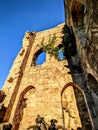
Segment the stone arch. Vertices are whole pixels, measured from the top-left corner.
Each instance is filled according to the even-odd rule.
[[[79,1],[81,0],[73,0],[71,10],[73,24],[75,31],[76,34],[78,38],[81,42],[83,47],[87,46],[86,45],[86,42],[87,38],[85,30],[84,18],[86,10],[86,6]]]
[[[41,48],[37,51],[36,52],[33,57],[32,59],[31,66],[32,66],[35,65],[33,66],[37,65],[37,59],[40,54],[45,53],[45,54],[47,53],[42,51],[44,50]],[[46,60],[46,56],[45,55],[45,60],[43,62],[47,61]]]
[[[72,4],[71,12],[72,14],[72,18],[73,22],[77,22],[76,23],[80,21],[82,19],[83,21],[84,15],[84,5],[79,2],[80,1],[74,0]]]
[[[27,87],[26,87],[21,93],[19,97],[18,104],[17,104],[14,116],[12,126],[13,124],[12,130],[18,130],[19,128],[20,123],[23,117],[23,110],[26,106],[26,102],[27,98],[26,100],[25,95],[30,89],[36,89],[31,85]]]
[[[66,89],[71,86],[73,87],[74,92],[76,100],[76,103],[79,111],[79,115],[81,119],[82,127],[82,129],[87,129],[94,128],[93,122],[91,116],[90,112],[86,98],[84,91],[75,83],[71,82],[70,82],[66,84],[61,91],[61,104],[62,108],[63,122],[64,126],[66,127],[65,113],[64,111],[68,112],[69,116],[71,115],[70,112],[71,111],[67,109],[69,108],[66,109],[67,106],[68,107],[68,103],[66,103],[66,99],[64,100],[65,97],[63,96],[65,92],[66,94]],[[79,126],[78,128],[80,128]]]

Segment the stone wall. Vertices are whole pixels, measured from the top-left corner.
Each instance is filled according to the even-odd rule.
[[[40,44],[44,37],[44,43],[48,43],[50,37],[53,37],[54,33],[56,36],[56,46],[58,46],[62,44],[62,37],[63,35],[62,30],[65,24],[61,24],[55,28],[40,32],[37,33],[33,32],[27,32],[23,40],[23,46],[17,57],[14,62],[12,68],[4,85],[3,90],[7,96],[6,97],[3,103],[7,108],[7,110],[4,117],[3,122],[8,122],[12,124],[13,126],[12,130],[24,130],[36,123],[35,122],[35,117],[39,114],[44,117],[45,117],[46,122],[49,123],[50,119],[54,118],[58,120],[58,125],[63,125],[63,120],[67,120],[66,124],[66,128],[69,129],[76,129],[80,127],[81,127],[81,122],[79,116],[78,108],[77,107],[74,93],[73,88],[72,86],[69,86],[66,91],[67,91],[67,95],[63,98],[63,102],[65,101],[64,99],[66,96],[66,102],[64,103],[69,103],[68,107],[67,105],[67,110],[71,112],[71,114],[68,114],[65,110],[66,116],[64,117],[63,118],[62,114],[61,93],[63,86],[69,82],[72,82],[72,78],[70,74],[68,72],[71,70],[65,66],[69,66],[67,60],[59,61],[53,57],[49,57],[51,56],[46,52],[46,61],[44,64],[40,65],[32,64],[32,60],[37,60],[34,58],[37,53],[41,49]]]
[[[64,0],[65,7],[66,21],[67,25],[71,28],[71,26],[73,30],[76,38],[76,44],[78,52],[79,55],[82,63],[82,67],[84,68],[84,71],[86,75],[91,74],[98,82],[98,43],[98,22],[97,18],[98,14],[98,1],[94,0],[90,2],[87,0],[88,1],[82,0]]]
[[[69,64],[67,60],[59,61],[52,56],[52,58],[46,51],[46,62],[41,65],[36,65],[36,60],[38,55],[43,51],[41,45],[42,40],[47,44],[50,38],[52,38],[55,33],[56,39],[56,46],[62,46],[63,43],[62,38],[64,34],[63,31],[64,23],[54,28],[44,31],[36,33],[37,32],[26,32],[23,41],[23,45],[18,55],[15,60],[8,76],[3,87],[3,90],[6,96],[2,104],[6,110],[3,114],[4,114],[4,118],[0,121],[5,124],[12,124],[13,126],[12,130],[24,130],[36,123],[35,122],[35,117],[39,114],[44,117],[47,123],[49,123],[50,119],[53,118],[57,119],[59,125],[63,125],[64,121],[66,121],[65,124],[66,129],[70,130],[71,129],[77,130],[77,129],[82,127],[83,123],[80,118],[79,112],[83,114],[81,111],[77,111],[81,109],[80,105],[80,99],[82,104],[84,99],[80,97],[79,93],[77,91],[73,91],[73,85],[69,85],[67,89],[64,92],[61,98],[61,92],[65,85],[70,82],[73,82],[72,76],[71,76]],[[95,0],[91,1],[91,2],[83,0],[64,0],[65,9],[66,15],[66,24],[70,30],[71,34],[73,33],[75,36],[77,50],[84,72],[88,79],[89,76],[89,85],[93,81],[93,85],[90,85],[90,90],[96,89],[98,95],[98,86],[96,85],[98,81],[98,43],[97,45],[98,39],[98,23],[97,19],[98,13],[98,2]],[[74,55],[73,59],[77,59],[75,60],[70,59],[75,62],[78,60]],[[76,101],[75,94],[80,98],[77,100]],[[97,109],[97,99],[96,97],[95,105]],[[61,113],[63,109],[64,113]],[[95,123],[98,118],[95,119]],[[86,86],[84,84],[83,88]],[[77,102],[78,104],[80,106],[77,106]],[[62,98],[62,103],[61,101]]]
[[[31,33],[27,33],[25,37],[25,48],[23,43],[23,47],[19,53],[19,54],[15,60],[13,64],[12,68],[4,85],[3,89],[6,95],[7,95],[4,101],[4,106],[8,108],[5,114],[5,116],[3,120],[4,122],[8,121],[11,114],[11,111],[14,103],[16,99],[16,96],[19,90],[20,85],[22,78],[23,74],[26,64],[28,56],[29,55],[32,44],[33,39],[34,41],[35,34]],[[29,40],[28,38],[29,36]]]
[[[98,112],[96,108],[98,107],[97,101],[98,99],[98,17],[98,1],[94,0],[91,1],[87,0],[64,0],[66,16],[66,23],[70,30],[73,30],[75,36],[78,55],[80,59],[84,74],[86,77],[86,84],[88,85],[84,85],[84,91],[85,91],[88,102],[89,107],[95,129],[97,129],[98,127],[97,123],[96,123],[98,120]],[[95,106],[96,107],[91,107],[91,106]],[[92,96],[93,95],[94,95],[96,96]],[[86,92],[85,90],[86,88]],[[96,97],[96,100],[95,98]]]

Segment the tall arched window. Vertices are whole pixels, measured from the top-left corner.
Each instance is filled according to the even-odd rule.
[[[87,38],[85,30],[85,27],[84,18],[86,10],[86,6],[85,6],[83,2],[83,4],[76,0],[74,1],[73,1],[72,5],[72,9],[71,10],[73,23],[75,31],[82,44],[83,47],[87,46],[86,45]]]

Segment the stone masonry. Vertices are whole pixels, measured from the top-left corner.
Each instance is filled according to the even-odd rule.
[[[26,32],[23,40],[23,44],[21,49],[15,60],[8,76],[3,87],[2,91],[0,95],[0,130],[3,130],[5,124],[7,128],[12,123],[12,130],[25,130],[29,127],[35,124],[35,119],[38,114],[44,117],[47,124],[53,118],[57,119],[59,125],[63,125],[68,130],[77,130],[78,128],[84,130],[98,130],[98,68],[98,15],[98,0],[93,0],[89,2],[89,0],[64,0],[65,13],[66,19],[66,24],[61,24],[54,28],[40,32]],[[41,44],[44,38],[44,41],[47,45],[50,37],[51,38],[55,35],[56,37],[56,42],[55,46],[62,47],[64,44],[66,53],[65,59],[58,61],[55,57],[51,56],[46,50],[46,61],[41,65],[36,65],[36,61],[38,56],[43,52]]]
[[[81,127],[81,121],[79,117],[79,113],[77,107],[74,92],[72,86],[69,86],[64,93],[63,100],[64,107],[68,107],[66,108],[70,113],[69,115],[68,112],[65,112],[66,117],[65,115],[64,119],[63,118],[62,114],[61,99],[61,91],[65,84],[69,83],[67,82],[72,82],[72,78],[70,74],[67,73],[71,70],[70,69],[65,67],[65,66],[69,65],[66,59],[62,61],[59,61],[53,57],[49,57],[51,56],[46,52],[46,62],[41,65],[31,65],[32,61],[33,60],[36,53],[41,49],[39,45],[44,37],[45,42],[48,44],[49,36],[51,36],[51,37],[55,34],[57,38],[56,39],[56,46],[62,44],[62,35],[63,37],[62,30],[65,24],[61,24],[55,28],[40,32],[37,33],[33,32],[26,32],[25,36],[23,40],[23,46],[15,60],[3,88],[4,93],[5,91],[6,97],[3,103],[4,105],[7,109],[4,117],[2,122],[8,122],[13,125],[13,130],[25,130],[29,127],[35,124],[35,119],[38,114],[44,117],[45,117],[46,122],[49,123],[50,119],[54,118],[58,120],[58,125],[63,125],[63,120],[65,120],[66,120],[66,127],[68,130],[72,129],[76,130],[76,129]]]
[[[98,1],[96,0],[88,1],[90,0],[64,0],[66,19],[66,23],[69,28],[73,30],[75,36],[78,55],[80,59],[82,67],[84,71],[85,77],[86,77],[87,87],[85,86],[84,85],[84,89],[86,89],[86,94],[88,102],[92,117],[95,129],[97,130],[98,128],[98,110],[95,108],[98,108]],[[87,89],[88,88],[88,91]],[[94,107],[91,107],[92,106]]]

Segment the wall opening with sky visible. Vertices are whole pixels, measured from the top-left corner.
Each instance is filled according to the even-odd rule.
[[[36,65],[40,65],[44,63],[46,60],[46,52],[43,52],[39,54],[36,60]]]

